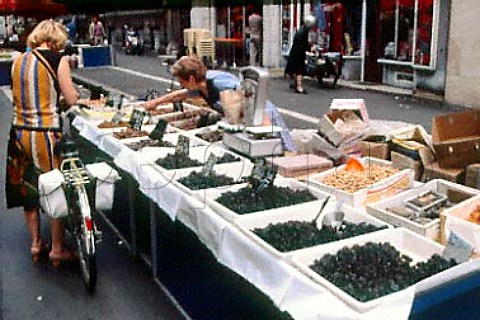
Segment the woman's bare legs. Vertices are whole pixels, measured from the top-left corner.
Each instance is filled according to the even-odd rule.
[[[25,210],[24,213],[26,224],[31,236],[31,248],[32,254],[38,249],[39,252],[42,242],[40,235],[40,221],[38,209],[33,209],[31,210]]]

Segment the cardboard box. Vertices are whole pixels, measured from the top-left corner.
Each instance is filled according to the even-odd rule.
[[[320,118],[317,127],[318,131],[336,146],[344,142],[350,141],[363,135],[368,126],[353,110],[331,110]]]
[[[435,162],[429,165],[424,166],[424,170],[422,178],[422,182],[427,182],[433,179],[442,179],[453,182],[463,184],[465,177],[465,168],[456,168],[444,169],[439,166],[438,162]]]
[[[400,169],[412,169],[414,172],[414,176],[416,181],[420,181],[423,173],[423,166],[420,160],[415,160],[407,156],[394,151],[392,151],[391,154],[391,161],[393,166]]]
[[[330,106],[330,110],[353,110],[362,120],[364,122],[368,125],[369,125],[369,117],[367,109],[365,104],[364,99],[333,99],[331,104]]]
[[[474,245],[476,253],[480,253],[480,224],[475,223],[467,220],[472,212],[477,210],[480,205],[480,194],[467,200],[456,206],[444,211],[441,216],[442,222],[444,229],[442,242],[445,243],[450,232],[453,231],[473,245]]]
[[[295,155],[284,157],[273,157],[275,158],[268,157],[266,162],[272,163],[278,166],[278,173],[285,177],[294,177],[296,178],[324,171],[333,167],[333,163],[332,161],[320,156],[309,154],[311,155]]]
[[[438,163],[441,168],[462,168],[467,165],[480,162],[480,110],[461,112],[445,114],[434,117],[432,125],[432,132],[433,144],[436,154]]]
[[[466,168],[465,181],[465,185],[474,188],[480,189],[480,163],[475,163],[477,164],[472,164],[467,166]]]
[[[379,142],[367,141],[363,140],[365,141],[359,141],[360,151],[361,149],[361,155],[365,157],[372,157],[384,160],[388,160],[390,156],[389,148],[389,144],[385,142]]]
[[[337,146],[335,146],[330,143],[324,138],[317,133],[314,133],[309,143],[309,148],[311,148],[312,152],[318,155],[322,156],[326,156],[331,159],[336,160],[340,159],[345,156],[353,155],[360,156],[360,150],[359,141],[356,140],[354,141],[343,143]]]
[[[365,207],[366,204],[376,202],[389,197],[413,186],[414,176],[413,170],[409,169],[405,169],[392,175],[369,186],[352,193],[345,191],[323,183],[324,179],[332,175],[336,175],[341,170],[345,170],[345,165],[342,165],[309,177],[308,181],[312,187],[317,188],[322,191],[335,196],[339,199],[343,199],[348,204],[355,207]],[[391,162],[374,158],[361,158],[362,163],[365,165],[368,163],[373,163],[386,166],[391,166]]]
[[[404,202],[428,191],[433,191],[448,197],[449,201],[456,202],[455,195],[452,196],[452,191],[464,194],[464,195],[472,197],[480,193],[480,191],[466,187],[462,185],[439,179],[435,179],[421,186],[407,190],[387,199],[368,205],[366,209],[369,214],[398,227],[403,227],[428,238],[439,242],[441,239],[440,217],[426,224],[421,224],[391,212],[387,209],[392,207],[403,206]],[[453,205],[457,206],[458,204]]]

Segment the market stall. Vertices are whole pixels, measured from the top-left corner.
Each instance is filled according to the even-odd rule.
[[[251,120],[257,129],[238,129],[239,123],[209,125],[204,119],[212,119],[211,111],[184,102],[182,110],[173,105],[161,106],[148,118],[135,103],[121,106],[121,114],[114,108],[81,109],[73,123],[86,148],[98,150],[114,164],[124,178],[121,199],[117,204],[118,210],[107,214],[108,219],[130,245],[133,253],[142,255],[151,266],[152,271],[189,312],[211,319],[260,317],[278,319],[292,317],[296,319],[319,318],[337,319],[382,318],[388,313],[390,318],[403,319],[480,285],[480,261],[470,257],[479,248],[475,241],[469,240],[475,246],[469,250],[459,250],[446,239],[437,238],[445,227],[457,221],[447,218],[447,224],[437,224],[436,236],[429,236],[408,225],[423,223],[419,212],[438,215],[441,207],[455,213],[466,199],[477,199],[478,190],[443,182],[427,185],[414,180],[414,170],[410,168],[395,168],[391,162],[366,157],[334,168],[325,161],[315,167],[316,172],[301,171],[300,179],[287,178],[278,173],[293,173],[293,168],[278,170],[267,162],[264,155],[252,157],[252,151],[265,140],[279,138],[281,130],[265,131],[253,116]],[[358,102],[337,101],[331,113],[319,123],[319,131],[325,131],[324,139],[335,142],[337,148],[356,139],[370,122],[365,108]],[[365,286],[360,279],[338,280],[328,259],[335,255],[340,259],[357,256],[350,250],[367,250],[358,256],[372,257],[360,262],[373,268],[385,259],[388,265],[400,264],[393,274],[402,274],[404,281],[387,280],[387,285],[373,281]],[[404,228],[392,228],[399,223],[369,213],[379,200],[392,202],[381,209],[405,205],[413,212],[404,219],[418,219],[404,224]],[[240,149],[240,153],[211,137],[220,128],[224,131],[242,130],[234,142],[249,139],[250,150]],[[265,106],[262,96],[262,78],[257,75],[256,89],[252,103],[253,111],[257,110],[256,103]],[[396,133],[397,151],[410,139],[405,132]],[[433,191],[437,194],[448,194],[428,202],[423,192]],[[341,185],[346,174],[359,182]],[[350,286],[357,282],[370,289],[365,292]],[[135,130],[128,130],[118,125],[125,121]],[[413,188],[424,187],[420,198]],[[341,127],[336,126],[340,117],[343,123]],[[377,270],[374,278],[383,278]],[[408,255],[413,260],[408,260],[399,254]],[[316,237],[304,238],[312,233]],[[387,215],[399,214],[398,210]]]

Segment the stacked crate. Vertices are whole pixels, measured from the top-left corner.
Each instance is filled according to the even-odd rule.
[[[214,42],[212,36],[211,31],[207,29],[196,29],[191,28],[187,29],[184,29],[184,46],[186,47],[188,55],[195,55],[202,59],[209,59],[213,62],[215,59],[215,55]]]

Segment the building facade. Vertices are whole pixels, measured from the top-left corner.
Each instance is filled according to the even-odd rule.
[[[240,39],[235,55],[236,65],[241,65],[246,61],[248,37],[245,28],[248,15],[253,9],[260,10],[263,17],[263,35],[262,66],[275,68],[283,67],[295,33],[298,29],[305,14],[311,13],[316,15],[319,27],[313,39],[322,50],[340,52],[344,55],[345,61],[342,77],[346,80],[379,83],[400,88],[411,89],[413,93],[429,92],[445,98],[447,102],[469,106],[479,106],[480,97],[478,81],[480,69],[474,62],[477,52],[478,42],[469,30],[476,30],[480,22],[475,17],[480,11],[480,3],[476,0],[279,0],[264,1],[260,4],[256,1],[225,1],[199,0],[193,3],[191,14],[191,24],[193,28],[208,28],[215,37],[222,38],[238,37]],[[219,28],[223,20],[227,27]],[[235,36],[232,30],[238,31]]]

